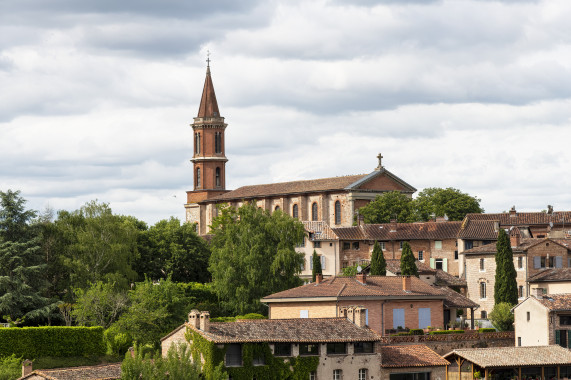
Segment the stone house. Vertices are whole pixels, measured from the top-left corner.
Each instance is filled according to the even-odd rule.
[[[566,348],[571,348],[571,294],[553,294],[543,295],[541,288],[534,288],[532,295],[521,302],[513,308],[516,346],[534,346],[551,345],[556,344]]]
[[[312,277],[313,264],[312,257],[314,250],[320,259],[323,277],[328,277],[337,275],[340,270],[338,258],[338,241],[337,237],[326,223],[322,221],[304,221],[303,223],[307,235],[303,243],[296,247],[296,251],[303,253],[305,257],[301,272],[299,277],[306,281],[310,281]]]
[[[404,242],[408,242],[415,256],[420,262],[428,264],[432,269],[440,269],[455,276],[459,275],[458,260],[457,236],[462,222],[448,221],[441,217],[434,221],[413,223],[398,223],[394,222],[383,224],[363,224],[351,227],[333,227],[333,232],[338,236],[341,268],[353,265],[358,262],[369,261],[375,241],[379,242],[386,259],[400,259]]]
[[[528,277],[528,281],[530,293],[531,295],[535,288],[540,288],[543,294],[556,294],[571,293],[571,268],[546,268]]]

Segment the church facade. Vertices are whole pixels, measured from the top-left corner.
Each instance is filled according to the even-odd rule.
[[[228,160],[225,155],[225,140],[224,133],[227,126],[224,118],[220,116],[209,65],[208,65],[199,111],[192,124],[194,153],[192,158],[194,186],[192,191],[187,191],[187,202],[185,206],[187,222],[196,223],[198,234],[203,235],[209,234],[209,226],[217,215],[217,204],[228,204],[236,208],[247,202],[254,202],[260,207],[271,212],[279,210],[302,221],[321,221],[332,227],[352,226],[356,210],[374,200],[376,196],[389,191],[399,191],[411,197],[416,189],[383,167],[380,153],[378,157],[378,165],[370,174],[365,174],[268,184],[246,186],[230,191],[225,188],[225,165]]]

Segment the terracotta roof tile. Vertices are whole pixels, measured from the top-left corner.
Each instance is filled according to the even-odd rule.
[[[235,322],[221,323],[210,323],[210,331],[207,333],[188,324],[187,326],[209,340],[216,343],[274,342],[313,342],[317,343],[340,342],[375,341],[381,340],[379,336],[368,328],[360,328],[345,318],[302,318],[300,319],[239,320]]]
[[[567,243],[562,243],[563,239],[559,240],[555,240],[550,238],[526,238],[520,240],[520,244],[516,247],[512,247],[512,250],[514,253],[519,252],[525,252],[530,248],[537,245],[547,241],[552,242],[556,244],[564,247],[570,249]],[[482,246],[473,248],[465,251],[463,253],[468,255],[473,254],[494,254],[497,252],[496,243],[491,243]]]
[[[431,286],[415,277],[411,277],[411,292],[405,292],[402,287],[402,277],[398,276],[366,276],[366,284],[361,283],[354,277],[332,277],[324,280],[319,284],[312,283],[280,292],[264,297],[261,301],[269,301],[293,298],[321,298],[332,297],[336,298],[351,297],[401,297],[404,299],[411,299],[428,297],[444,299],[446,297],[443,291]]]
[[[473,220],[466,217],[462,223],[462,225],[458,233],[458,238],[465,239],[488,240],[497,240],[499,231],[496,228],[495,222],[498,220]]]
[[[302,221],[303,224],[306,231],[314,234],[314,240],[337,240],[337,235],[333,233],[332,229],[328,225],[325,221]]]
[[[362,226],[355,226],[351,227],[342,227],[332,228],[333,233],[341,240],[368,240],[365,234]]]
[[[400,259],[387,259],[386,262],[387,266],[386,269],[392,273],[396,275],[401,275],[400,264]],[[420,275],[421,274],[427,274],[436,275],[436,269],[431,268],[430,266],[423,263],[418,260],[414,260]]]
[[[217,202],[222,201],[232,200],[253,199],[265,197],[289,194],[318,192],[327,191],[340,191],[367,175],[354,175],[310,180],[306,180],[278,183],[257,185],[245,186],[208,200]]]
[[[467,283],[465,279],[462,279],[452,275],[442,270],[436,270],[436,280],[435,285],[441,286],[456,287],[466,287]]]
[[[381,346],[381,354],[382,362],[381,367],[385,368],[412,367],[443,366],[449,365],[449,362],[425,345],[404,345],[400,346]]]
[[[462,222],[450,221],[447,222],[402,223],[394,225],[389,223],[385,224],[366,224],[361,226],[357,226],[342,228],[333,228],[333,231],[343,240],[365,240],[390,241],[413,240],[433,240],[456,239],[458,233]]]
[[[529,282],[552,282],[567,281],[571,281],[571,268],[548,268],[550,269],[545,269],[529,277]]]
[[[551,294],[535,299],[538,301],[551,311],[567,311],[571,310],[571,294]]]
[[[483,368],[523,366],[558,365],[559,364],[571,364],[571,351],[557,345],[550,346],[512,347],[477,348],[471,349],[457,349],[443,356],[447,359],[455,354],[472,362]]]
[[[480,306],[465,296],[446,286],[439,287],[439,289],[446,293],[446,298],[444,301],[444,307],[449,309],[452,308],[476,308]]]
[[[76,367],[53,369],[43,369],[32,371],[31,374],[21,378],[21,379],[25,379],[34,375],[42,377],[46,379],[55,380],[102,380],[121,379],[121,363],[112,363],[114,364],[109,364],[93,366]]]
[[[567,211],[560,212],[553,212],[551,215],[544,212],[517,212],[514,214],[509,213],[477,214],[467,214],[466,217],[470,220],[498,220],[501,226],[516,226],[520,225],[524,226],[535,225],[548,225],[551,221],[555,224],[571,224],[571,212]]]

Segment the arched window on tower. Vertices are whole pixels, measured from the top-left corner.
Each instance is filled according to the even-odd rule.
[[[221,185],[220,173],[220,169],[221,168],[217,167],[215,173],[215,179],[216,187],[220,187]]]
[[[318,219],[318,206],[316,202],[315,201],[312,205],[312,221],[317,221]]]
[[[195,150],[196,154],[200,154],[200,133],[196,133],[195,136]]]
[[[293,218],[298,218],[298,205],[296,204],[293,205],[292,214]]]
[[[336,201],[335,204],[335,224],[341,224],[341,206],[340,201]]]
[[[200,168],[197,168],[196,171],[196,188],[200,188],[201,186],[201,172]]]
[[[215,132],[215,153],[218,153],[216,154],[222,153],[221,145],[222,133],[220,132]]]

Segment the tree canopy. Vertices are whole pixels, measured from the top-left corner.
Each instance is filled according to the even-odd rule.
[[[278,210],[272,213],[258,208],[252,204],[245,204],[239,208],[221,207],[218,217],[214,219],[211,229],[212,234],[210,263],[209,267],[213,280],[213,287],[223,304],[234,314],[243,314],[251,312],[267,313],[267,309],[258,301],[264,296],[300,285],[302,281],[296,276],[300,273],[304,255],[295,251],[295,246],[303,240],[305,234],[303,224]]]
[[[416,265],[415,258],[412,251],[409,242],[403,242],[403,244],[400,262],[400,268],[402,276],[414,276],[419,277],[418,270]]]
[[[377,196],[375,200],[364,206],[359,209],[359,213],[364,216],[364,222],[370,224],[389,223],[392,219],[396,219],[398,222],[405,223],[415,221],[412,204],[412,199],[408,196],[398,191],[391,191]]]
[[[417,221],[428,221],[433,215],[442,217],[446,215],[450,220],[457,221],[461,220],[469,213],[480,213],[484,211],[479,204],[481,200],[454,188],[426,188],[416,196],[413,203]]]
[[[496,303],[492,311],[489,315],[489,319],[497,330],[502,331],[509,331],[513,330],[514,315],[511,311],[513,304],[506,302],[502,302],[500,303]]]
[[[386,276],[386,261],[381,247],[379,243],[375,241],[371,258],[370,269],[370,275],[379,275]]]
[[[501,228],[498,235],[498,240],[496,244],[496,256],[495,254],[496,268],[494,290],[494,298],[495,304],[506,303],[513,305],[517,304],[518,300],[517,281],[516,282],[517,273],[514,266],[513,258],[513,254],[509,237],[505,230]]]

